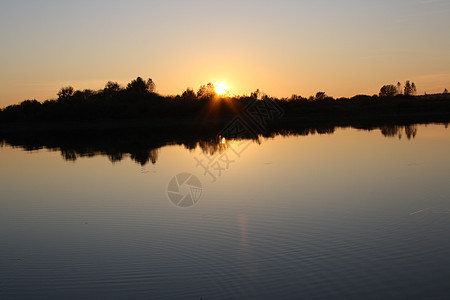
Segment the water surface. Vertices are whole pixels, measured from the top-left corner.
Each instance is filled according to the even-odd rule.
[[[129,157],[113,162],[102,154],[65,161],[59,151],[38,150],[28,151],[5,144],[0,150],[0,241],[0,298],[57,299],[115,298],[170,299],[326,299],[397,298],[448,299],[450,271],[450,156],[450,131],[440,125],[421,125],[412,133],[407,130],[388,132],[339,129],[332,134],[299,136],[281,136],[250,142],[225,141],[220,151],[189,150],[179,144],[153,150],[154,163],[141,164]],[[167,192],[169,181],[179,173],[191,173],[201,181],[202,193],[197,203],[189,208],[179,208],[170,201]],[[220,162],[221,170],[211,168],[212,176],[197,164],[206,161]],[[237,156],[235,150],[240,146],[245,147]],[[190,192],[184,188],[179,193]]]

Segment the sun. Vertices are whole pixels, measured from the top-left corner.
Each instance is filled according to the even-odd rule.
[[[228,88],[226,84],[222,82],[222,83],[217,84],[215,88],[216,93],[219,95],[223,95],[227,93],[228,92]]]

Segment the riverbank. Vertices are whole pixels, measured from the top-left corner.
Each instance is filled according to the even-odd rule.
[[[182,101],[140,98],[131,103],[118,101],[105,102],[102,106],[95,105],[96,111],[87,109],[95,104],[84,102],[62,103],[53,103],[51,109],[43,104],[29,103],[3,110],[0,116],[0,138],[5,135],[25,133],[79,132],[100,131],[129,131],[142,130],[151,131],[154,135],[171,137],[179,135],[196,136],[222,136],[234,138],[264,135],[274,132],[299,128],[343,127],[349,126],[366,128],[390,125],[404,125],[424,123],[450,123],[450,96],[446,94],[424,96],[383,98],[364,96],[356,96],[350,99],[336,99],[328,98],[316,101],[267,99],[259,100],[248,98],[230,98]],[[242,136],[229,133],[239,127]],[[144,107],[143,111],[136,112],[135,107]],[[122,106],[129,109],[124,112],[117,108]],[[83,106],[90,114],[82,114]]]

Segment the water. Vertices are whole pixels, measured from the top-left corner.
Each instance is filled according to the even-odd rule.
[[[229,140],[212,148],[222,148],[211,157],[197,148],[191,151],[180,145],[167,146],[152,152],[155,163],[139,164],[129,157],[113,162],[94,151],[73,161],[63,160],[60,151],[37,150],[29,151],[7,145],[0,148],[0,242],[0,298],[5,299],[140,299],[388,299],[448,299],[450,294],[450,186],[447,181],[450,176],[450,130],[440,125],[417,126],[417,132],[398,138],[398,131],[362,131],[354,129],[338,129],[334,134],[298,136],[282,136],[241,144]],[[201,181],[201,194],[192,207],[178,208],[167,196],[168,183],[179,173],[190,173]],[[221,159],[221,171],[212,169],[214,177],[204,171],[196,162]],[[232,150],[242,146],[239,156]],[[179,193],[190,193],[184,186]]]

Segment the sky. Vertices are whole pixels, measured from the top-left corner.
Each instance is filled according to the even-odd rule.
[[[41,101],[55,98],[58,90],[63,86],[71,85],[76,89],[102,89],[107,81],[115,81],[124,86],[137,76],[152,78],[159,93],[165,95],[181,94],[187,87],[197,89],[202,84],[224,82],[232,94],[243,95],[259,89],[274,97],[289,97],[293,94],[307,97],[321,90],[334,97],[352,96],[358,94],[377,94],[382,85],[412,80],[416,85],[419,93],[440,93],[446,88],[450,88],[450,0],[377,0],[318,0],[312,1],[294,0],[249,0],[205,1],[201,0],[125,1],[104,0],[52,1],[1,0],[0,8],[0,108],[29,98]]]

